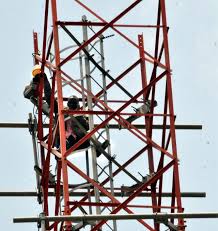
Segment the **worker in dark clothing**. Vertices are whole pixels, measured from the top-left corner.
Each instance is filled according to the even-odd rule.
[[[45,101],[42,106],[43,113],[48,116],[49,116],[50,107],[51,87],[47,77],[45,73],[41,73],[41,65],[35,65],[32,71],[33,78],[29,85],[25,87],[24,93],[24,97],[30,100],[34,105],[38,107],[38,103],[39,89],[40,78],[44,78],[44,91]],[[65,118],[66,140],[66,148],[67,150],[75,144],[84,137],[89,129],[88,118],[82,115],[76,115],[72,116],[68,114]],[[68,100],[67,105],[69,110],[80,110],[79,99],[75,96],[74,96]],[[104,151],[108,147],[109,143],[107,139],[102,145],[97,139],[94,143],[96,147],[96,152],[97,156],[101,156],[101,151],[98,150],[99,145]],[[77,149],[78,150],[90,147],[90,138],[80,145]],[[59,149],[60,143],[59,135],[57,135],[55,147]],[[56,99],[54,102],[54,112],[58,114],[58,107]]]
[[[66,133],[66,137],[67,141],[66,148],[68,149],[71,147],[84,137],[89,129],[88,119],[89,118],[83,115],[78,115],[70,116],[70,115],[65,118]],[[79,99],[75,96],[71,97],[73,98],[69,98],[67,105],[69,110],[80,110]],[[101,146],[101,147],[104,151],[108,146],[110,141],[106,140],[101,144],[99,141],[95,141],[95,145],[97,146]],[[76,150],[81,149],[88,148],[90,145],[90,140],[88,139],[80,145]],[[101,154],[101,151],[96,146],[96,154],[98,158]]]
[[[50,106],[51,88],[50,84],[47,77],[45,73],[42,74],[41,71],[41,67],[40,65],[36,65],[33,67],[32,74],[33,78],[29,85],[26,86],[23,93],[25,98],[29,99],[36,107],[38,107],[38,103],[39,89],[40,78],[43,78],[44,80],[44,90],[45,100],[42,105],[42,110],[45,115],[49,116]],[[54,112],[57,113],[58,111],[58,106],[56,101],[54,101]]]
[[[73,115],[75,116],[68,115],[65,119],[66,138],[67,140],[66,148],[68,149],[74,145],[76,143],[82,138],[84,137],[86,133],[89,129],[88,119],[86,116],[80,115]],[[67,105],[68,107],[64,109],[75,110],[79,110],[80,108],[79,103],[79,99],[75,96],[74,96],[68,100]],[[89,140],[87,140],[81,145],[80,145],[79,149],[87,148],[91,145],[90,144]]]

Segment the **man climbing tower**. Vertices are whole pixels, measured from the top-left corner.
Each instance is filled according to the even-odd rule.
[[[25,98],[29,99],[38,109],[38,102],[39,90],[40,78],[43,78],[44,80],[44,88],[45,100],[42,105],[42,109],[43,113],[47,116],[49,116],[50,106],[51,88],[51,87],[46,74],[41,72],[41,66],[37,64],[37,65],[34,66],[32,70],[32,77],[33,77],[29,85],[26,86],[23,93]],[[58,106],[56,100],[54,103],[54,112],[57,113],[58,111]]]
[[[89,130],[88,117],[79,114],[74,116],[68,115],[65,119],[66,134],[67,142],[67,150],[71,147],[85,136],[88,130]],[[70,98],[69,97],[67,104],[68,107],[65,109],[74,110],[80,110],[79,100],[78,97],[74,96]],[[96,147],[96,154],[98,158],[102,154],[101,150],[99,150],[99,145],[104,151],[108,146],[110,141],[106,140],[101,144],[99,141],[95,140],[95,141],[92,139],[93,142]],[[85,142],[80,145],[77,149],[89,148],[90,144],[90,139],[87,139]]]
[[[40,64],[33,67],[32,74],[33,78],[29,85],[26,86],[23,93],[25,98],[29,99],[37,108],[38,106],[39,86],[40,82],[40,78],[44,78],[44,94],[45,100],[42,105],[42,110],[45,115],[49,117],[50,106],[51,102],[50,97],[51,99],[51,87],[46,74],[42,73]],[[66,143],[66,148],[67,150],[75,144],[84,137],[89,129],[88,118],[82,115],[66,115],[65,118]],[[101,155],[102,151],[106,149],[109,145],[109,141],[105,140],[102,144],[97,140],[92,140],[92,142],[96,148],[96,154],[98,158]],[[72,110],[80,110],[79,100],[76,96],[72,96],[74,97],[69,98],[67,104],[67,109]],[[90,146],[90,139],[88,139],[79,146],[76,150],[87,148]],[[57,114],[58,112],[58,105],[56,99],[54,102],[54,113]],[[55,144],[56,148],[59,148],[59,134],[57,136]]]

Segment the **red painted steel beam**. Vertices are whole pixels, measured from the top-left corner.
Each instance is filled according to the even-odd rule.
[[[61,112],[63,109],[63,102],[62,85],[61,74],[59,69],[56,70],[56,75],[55,77],[57,85],[58,106],[58,112],[59,116],[58,119],[59,124],[60,144],[61,151],[62,157],[61,155],[62,171],[63,190],[64,204],[64,214],[66,215],[70,215],[71,213],[68,205],[69,199],[68,175],[66,159],[65,160],[64,154],[66,151],[66,147],[65,126],[64,117]],[[55,63],[56,67],[59,66],[60,62],[60,56],[59,41],[58,26],[56,25],[57,17],[57,9],[56,0],[51,0],[52,17],[53,31],[54,41],[55,59]],[[65,223],[66,227],[66,231],[71,229],[71,222],[67,222]]]
[[[165,116],[163,119],[163,120],[162,139],[161,144],[162,147],[168,149],[169,142],[168,142],[167,141],[167,145],[165,145],[166,139],[166,127],[167,119]],[[159,181],[159,185],[158,190],[159,194],[158,199],[158,205],[160,206],[162,202],[162,198],[160,194],[162,193],[163,187],[163,176],[162,176]],[[161,153],[160,161],[159,162],[158,166],[158,170],[162,168],[164,164],[164,157],[165,157],[163,153]],[[167,105],[168,101],[167,96],[167,91],[165,91],[164,109],[164,113],[167,113]],[[170,134],[169,132],[168,141],[169,141],[170,141]],[[160,209],[157,211],[159,212],[162,210]]]
[[[128,7],[122,12],[111,21],[108,23],[100,30],[94,35],[86,41],[83,44],[83,45],[78,48],[66,58],[58,65],[60,67],[68,61],[77,54],[84,48],[100,35],[106,30],[110,27],[121,18],[131,10],[143,0],[136,0],[135,2]]]
[[[81,2],[79,0],[75,0],[75,1],[90,13],[92,14],[102,22],[107,23],[107,22],[93,11]],[[158,65],[159,66],[163,68],[164,69],[166,69],[166,66],[161,63],[153,57],[148,52],[144,51],[145,54],[150,58],[151,58],[151,60],[147,58],[146,57],[146,61],[150,62],[151,63],[157,63]],[[131,44],[137,48],[138,48],[138,45],[133,41],[125,35],[118,30],[112,26],[111,28],[115,31],[122,37]]]
[[[45,2],[45,6],[44,21],[44,26],[43,39],[42,54],[42,73],[44,73],[44,69],[46,54],[46,49],[47,35],[48,19],[49,2],[49,0],[46,0]]]
[[[175,132],[174,117],[173,97],[172,92],[171,74],[170,71],[167,75],[167,89],[169,105],[169,111],[172,116],[173,117],[170,117],[171,130],[170,128],[171,137],[172,149],[174,157],[177,158],[176,136]],[[165,0],[160,0],[161,11],[161,15],[162,23],[164,27],[162,28],[163,34],[164,51],[165,57],[165,61],[168,68],[170,69],[170,65],[169,48],[168,44],[167,27],[166,9],[165,4]],[[177,162],[174,166],[174,174],[175,192],[177,203],[178,208],[178,212],[183,212],[181,197],[180,186],[178,163]],[[179,219],[179,226],[184,227],[184,221],[183,219]]]
[[[175,164],[175,159],[173,160],[160,170],[149,180],[146,182],[141,186],[133,193],[123,202],[116,208],[111,212],[111,214],[115,214],[125,207],[131,201],[136,198],[139,193],[140,193],[150,185],[159,179],[160,176]],[[99,222],[96,226],[91,229],[91,231],[97,231],[102,225],[106,223],[106,220]]]
[[[123,118],[118,114],[117,115],[120,119],[121,120],[114,118],[117,122],[123,126],[131,130],[129,131],[135,135],[144,142],[147,143],[145,142],[147,141],[142,138],[143,137],[146,138],[148,138],[135,127],[129,123]],[[88,91],[84,88],[81,87],[76,81],[71,78],[66,74],[64,73],[67,77],[72,82],[80,88],[85,92],[86,92],[94,99],[100,103],[106,108],[109,110],[113,111],[112,109],[107,106],[104,102],[95,97],[92,93]],[[149,85],[149,87],[156,83],[155,81],[159,81],[163,76],[164,78],[165,72],[163,72],[158,78]],[[77,88],[72,85],[72,83],[69,83],[69,85],[73,87],[76,90],[81,93],[81,91]],[[85,140],[85,138],[82,142],[81,139],[77,144],[78,146],[82,144]],[[158,147],[158,145],[152,141],[149,141],[156,147]],[[129,104],[129,102],[127,102],[127,107]],[[99,108],[103,110],[103,107],[101,107]],[[135,132],[136,130],[139,134],[137,134],[137,133]],[[142,137],[141,137],[138,135],[140,134],[142,136]],[[69,150],[69,152],[72,152],[72,150]],[[66,81],[68,80],[63,79]],[[98,103],[97,106],[99,107]],[[168,153],[165,154],[168,155]],[[129,128],[133,128],[131,129]],[[87,137],[86,139],[88,139]],[[169,157],[171,157],[170,155]],[[63,74],[63,71],[62,72]]]
[[[142,88],[146,88],[148,84],[147,77],[147,73],[145,60],[144,51],[144,46],[143,35],[138,35],[139,51],[139,55],[141,59],[141,76]],[[154,162],[152,146],[150,145],[148,145],[148,155],[147,153],[148,159],[149,173],[152,174],[154,173]],[[154,213],[158,210],[156,210],[157,204],[156,192],[156,188],[154,184],[151,184],[151,197],[153,209],[153,213]],[[145,127],[146,134],[151,140],[152,138],[152,133],[150,132],[150,128],[152,125],[152,121],[150,117],[145,117],[144,119],[145,123]],[[145,103],[147,99],[146,91],[143,95],[143,99]],[[158,230],[157,224],[155,221],[154,224],[155,230],[159,231]]]
[[[106,90],[110,89],[113,85],[118,84],[118,81],[121,79],[137,66],[140,62],[140,60],[137,61],[129,67],[116,78],[106,86]],[[66,77],[73,82],[78,86],[81,88],[81,85],[80,85],[73,79],[62,70],[61,69],[61,73]],[[95,96],[95,97],[99,97],[103,94],[104,90],[102,90],[98,92]],[[89,95],[92,95],[92,93],[87,91],[86,89],[83,89],[84,91],[89,93]],[[72,87],[73,87],[71,83],[68,84]],[[76,90],[81,93],[78,89],[74,89]],[[139,102],[137,99],[135,102]],[[63,77],[62,78],[65,80]],[[130,99],[132,96],[131,94],[131,96]],[[126,100],[125,102],[127,102]],[[130,94],[129,95],[130,97]]]
[[[157,25],[155,42],[155,46],[154,57],[160,61],[162,57],[163,51],[163,42],[159,53],[160,34],[160,25],[161,17],[160,2],[158,2],[157,21]],[[155,211],[160,212],[161,210],[162,199],[161,192],[162,194],[163,179],[163,175],[162,175],[159,180],[158,195],[158,204],[159,208]],[[167,150],[168,150],[168,145],[165,146],[166,128],[167,117],[163,117],[162,136],[162,142],[161,147]],[[164,157],[165,157],[163,153],[161,153],[161,155],[157,171],[162,168],[163,168],[164,161]],[[156,78],[157,72],[157,65],[158,64],[154,63],[151,79]],[[164,110],[164,114],[167,113],[167,95],[165,90],[165,99]],[[155,89],[156,91],[155,85],[152,90],[152,101],[154,100],[155,94]],[[157,224],[157,230],[161,229],[160,228],[160,224]],[[149,132],[152,132],[153,126],[154,125],[150,126],[151,131]],[[170,139],[170,134],[168,137],[168,142]]]
[[[145,137],[145,138],[149,140],[150,144],[152,144],[156,149],[165,153],[168,157],[172,158],[172,155],[165,150],[164,150],[157,144],[147,137],[132,125],[129,123],[123,118],[119,116],[119,114],[115,115],[119,117],[122,121],[126,121],[124,125],[119,119],[113,118],[118,121],[117,122],[124,126],[127,126],[128,123],[128,127],[133,134],[134,134],[140,139],[146,143],[146,140],[136,134],[133,130],[137,130],[138,133],[140,133],[140,135]],[[92,134],[89,133],[84,137],[79,142],[69,149],[65,155],[68,155],[74,150],[82,144],[86,140],[90,138]],[[158,81],[165,75],[165,72],[163,72],[163,73],[151,82],[149,83],[148,88],[148,89],[152,86]],[[92,93],[83,88],[84,91],[89,93],[91,97],[92,97],[97,101],[98,101],[103,104],[103,106],[109,109],[109,110],[113,110],[110,108],[100,100],[93,95],[92,94]],[[81,85],[80,85],[74,80],[69,77],[69,79],[81,88]],[[124,106],[127,107],[131,102],[127,101],[129,102]],[[135,101],[135,98],[130,99],[132,100]],[[105,124],[101,126],[103,127]],[[96,131],[99,129],[98,127]],[[142,93],[143,92],[139,93],[142,94]],[[135,96],[138,97],[140,96]],[[95,132],[94,130],[94,132],[93,135]],[[105,123],[104,121],[103,123]],[[130,129],[131,127],[132,129]],[[63,71],[62,72],[63,74]],[[71,86],[71,83],[70,84]]]
[[[61,111],[63,112],[61,113],[72,115],[82,114],[85,115],[110,115],[115,111],[94,111],[88,110],[84,111],[78,110],[73,110],[65,109]],[[153,116],[160,117],[169,117],[172,115],[168,114],[155,114],[147,113],[149,114],[137,113],[132,113],[123,112],[119,113],[120,117],[122,115],[126,115],[130,116],[131,115],[138,116],[155,117]]]
[[[40,80],[38,92],[39,92],[38,99],[38,125],[37,129],[38,133],[37,136],[39,140],[41,140],[43,139],[43,135],[42,118],[42,103],[43,85],[43,79],[41,78]],[[38,46],[38,36],[36,32],[33,32],[33,36],[34,50],[34,54],[38,54],[39,51]],[[40,147],[40,149],[41,165],[43,166],[45,160],[45,156],[44,149],[41,145]],[[38,64],[39,63],[37,59],[35,57],[34,59],[34,64]]]
[[[60,204],[61,190],[60,183],[61,185],[61,160],[57,160],[57,182],[55,186],[55,216],[59,215],[60,208]],[[58,224],[55,224],[54,227],[54,231],[57,231],[58,229]]]
[[[172,158],[172,155],[165,150],[161,148],[161,147],[146,136],[123,118],[122,119],[119,115],[120,112],[133,102],[152,86],[154,84],[160,80],[165,74],[165,72],[162,73],[162,74],[148,84],[146,88],[140,91],[132,98],[127,103],[122,106],[116,111],[112,114],[105,120],[91,131],[78,142],[69,149],[67,151],[65,154],[65,156],[67,156],[73,151],[77,148],[84,142],[88,139],[98,130],[103,127],[112,119],[116,119],[115,116],[117,116],[121,118],[123,122],[124,120],[126,124],[122,124],[118,119],[117,121],[122,125],[128,126],[130,128],[134,128],[141,136],[146,138],[147,140],[142,139],[144,138],[137,137],[139,138],[146,143],[148,141],[154,147],[158,150],[164,152],[168,157]],[[103,104],[103,106],[104,106],[110,110],[113,110],[110,108],[100,100],[97,98],[96,98],[90,93],[95,99]],[[78,85],[78,83],[72,79],[73,82]],[[129,131],[133,132],[132,129]]]
[[[114,85],[126,75],[137,66],[140,62],[140,60],[137,60],[137,61],[127,68],[111,82],[106,86],[105,90],[108,90],[109,89]],[[104,90],[99,91],[96,95],[94,96],[99,97],[104,93]],[[66,77],[66,73],[62,72],[62,75],[63,73]],[[108,100],[108,102],[114,102],[116,101],[112,101]],[[71,77],[67,75],[68,78],[72,79]],[[128,102],[126,101],[118,101],[121,102]],[[137,100],[136,102],[141,102]],[[66,98],[65,100],[67,100]]]
[[[116,203],[120,203],[113,195],[100,185],[95,181],[88,176],[84,173],[75,165],[68,161],[67,162],[68,166],[71,168],[82,177],[89,182],[95,187],[99,189],[99,191],[100,191],[111,199],[111,201]],[[138,220],[139,222],[147,228],[152,231],[156,231],[152,229],[153,228],[142,220]],[[131,214],[133,214],[133,212],[129,209],[128,208],[123,206],[122,208],[127,212]]]
[[[52,137],[49,137],[48,146],[49,147],[47,153],[45,161],[42,167],[42,172],[43,170],[42,177],[43,199],[43,210],[46,216],[49,216],[48,196],[48,191],[49,175],[50,159],[51,143]],[[46,52],[47,29],[48,19],[49,0],[46,0],[45,4],[44,23],[43,41],[42,52],[42,56],[41,75],[45,74],[44,73],[44,69]],[[42,100],[43,91],[44,87],[40,87],[40,97],[39,101],[40,107],[41,107],[43,99]],[[44,84],[44,80],[42,77],[40,80],[40,85],[43,86]],[[52,131],[52,123],[50,123],[49,126],[49,132]],[[39,121],[39,123],[42,130],[43,128],[42,121]],[[52,121],[53,119],[53,111],[52,112]],[[54,94],[54,89],[51,90],[53,91],[52,93]],[[53,110],[54,109],[52,107],[51,110]],[[41,137],[40,142],[42,139]],[[48,224],[45,225],[48,226]],[[50,117],[51,119],[51,114]]]
[[[123,126],[127,126],[127,124],[131,132],[144,142],[147,143],[145,142],[147,141],[142,138],[143,136],[144,138],[148,139],[148,137],[147,137],[141,132],[123,118],[119,116],[119,114],[115,115],[118,116],[121,120],[121,121],[117,119],[114,117],[115,120],[117,120],[117,122]],[[85,139],[82,139],[70,149],[66,152],[69,152],[65,155],[68,155],[79,146],[87,139],[91,137],[90,133],[86,135],[88,136],[83,138]],[[92,94],[92,93],[83,88],[84,91],[86,92],[97,101],[99,101],[105,107],[109,109],[109,110],[113,110],[110,108],[100,100],[93,95]],[[154,80],[148,85],[148,89],[152,86],[158,81],[165,75],[165,72],[164,72]],[[149,141],[156,149],[160,150],[161,148],[160,146],[151,140],[149,138]],[[167,151],[162,149],[162,153],[163,151],[168,157],[172,158],[172,157]],[[81,86],[74,80],[70,78],[71,81],[81,88]],[[142,137],[138,136],[134,131],[135,129]],[[128,101],[125,106],[126,107],[132,102],[130,102]],[[125,122],[123,125],[122,121],[126,121]],[[133,101],[135,101],[135,97],[134,99],[132,98]],[[142,94],[142,93],[143,92],[139,93]],[[104,126],[103,124],[102,128]],[[137,97],[139,97],[138,95]],[[112,115],[113,117],[113,114]],[[133,129],[130,129],[131,128]]]
[[[89,53],[85,48],[82,49],[84,53],[88,59],[98,70],[102,72],[102,74],[106,76],[113,82],[115,81],[113,77],[98,64],[99,63],[95,61],[95,60]],[[68,35],[79,47],[83,45],[77,40],[77,39],[66,27],[62,25],[61,28],[62,26],[62,28]],[[131,98],[132,97],[132,93],[131,95],[127,89],[126,89],[121,85],[117,82],[114,83],[125,93],[125,94]]]
[[[34,50],[34,54],[38,54],[39,53],[38,46],[38,37],[36,32],[33,32],[33,40]],[[39,62],[35,57],[34,60],[34,64],[39,64]]]
[[[114,173],[112,173],[113,178],[114,177],[130,164],[136,159],[144,152],[146,151],[147,147],[147,146],[143,148],[133,156],[126,162],[121,166],[119,167],[118,168]],[[101,184],[100,182],[100,186],[103,186],[110,181],[110,177],[107,177]],[[80,200],[81,201],[86,201],[88,198],[88,193]],[[71,208],[71,212],[75,210],[78,207],[76,206],[75,206]],[[91,194],[95,191],[93,190],[89,193]],[[55,222],[52,226],[52,227],[56,224],[58,223]]]

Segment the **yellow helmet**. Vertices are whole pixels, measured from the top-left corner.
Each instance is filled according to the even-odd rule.
[[[41,73],[41,66],[38,64],[34,66],[32,70],[32,74],[34,78],[36,75]]]

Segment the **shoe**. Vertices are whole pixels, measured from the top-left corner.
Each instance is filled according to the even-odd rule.
[[[107,140],[106,140],[102,143],[101,147],[104,151],[109,145],[109,141]],[[98,157],[103,153],[97,149],[96,152],[96,156]]]

